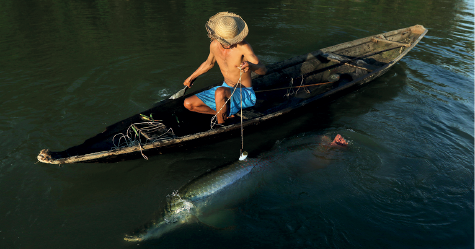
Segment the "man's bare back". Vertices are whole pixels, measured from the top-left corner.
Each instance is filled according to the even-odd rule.
[[[217,63],[224,78],[225,85],[207,91],[212,91],[214,103],[205,103],[201,98],[196,95],[189,97],[184,101],[184,105],[188,110],[201,113],[216,115],[219,124],[224,123],[228,116],[229,108],[229,104],[226,104],[227,100],[233,96],[229,87],[233,87],[240,81],[244,90],[254,99],[254,103],[248,101],[250,106],[255,105],[255,95],[252,89],[251,75],[251,71],[261,75],[266,74],[266,69],[264,65],[260,63],[259,59],[254,53],[250,44],[243,40],[247,33],[247,26],[242,18],[232,13],[222,12],[210,18],[206,26],[212,40],[210,46],[210,52],[206,61],[202,63],[198,69],[184,81],[184,85],[191,87],[193,81],[199,76],[207,72]],[[239,35],[234,33],[229,36],[229,32],[236,32],[238,29]],[[246,102],[241,100],[242,103]],[[216,30],[211,29],[216,28]],[[203,94],[204,92],[198,94]]]

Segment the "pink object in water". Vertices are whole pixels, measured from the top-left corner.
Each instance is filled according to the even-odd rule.
[[[339,134],[337,134],[335,138],[331,144],[329,145],[335,146],[333,145],[346,146],[348,145],[348,142]]]

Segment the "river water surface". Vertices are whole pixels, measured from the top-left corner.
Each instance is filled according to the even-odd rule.
[[[380,0],[227,1],[77,0],[65,1],[53,0],[33,1],[1,0],[0,5],[0,179],[0,248],[435,248],[474,248],[474,8],[472,0]],[[107,126],[144,110],[182,88],[182,83],[206,58],[210,50],[204,26],[208,18],[220,11],[230,11],[241,15],[250,27],[248,40],[261,60],[268,64],[344,42],[418,24],[430,29],[424,39],[387,73],[367,86],[283,123],[263,128],[261,133],[245,134],[245,148],[254,158],[286,155],[263,170],[267,173],[253,191],[228,208],[235,212],[233,225],[227,229],[218,229],[199,223],[194,223],[157,239],[138,244],[124,242],[124,235],[152,219],[165,206],[166,196],[210,169],[228,165],[237,160],[241,143],[237,138],[165,155],[111,164],[78,164],[58,166],[37,163],[36,156],[42,148],[59,151],[81,143]],[[322,148],[318,144],[322,136],[333,137],[342,134],[351,144],[346,148]],[[217,67],[195,81],[194,90],[222,80]]]

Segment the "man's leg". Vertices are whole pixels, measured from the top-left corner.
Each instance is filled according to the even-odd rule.
[[[195,95],[192,95],[194,96],[189,97],[184,100],[184,107],[191,111],[206,114],[210,114],[212,115],[216,114],[216,111],[207,106],[204,102]]]
[[[227,118],[228,105],[225,104],[227,100],[231,97],[231,89],[227,87],[220,87],[216,90],[215,95],[217,118],[218,125],[219,124],[223,124]]]

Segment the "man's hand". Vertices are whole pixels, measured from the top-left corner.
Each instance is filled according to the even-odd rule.
[[[191,88],[192,84],[194,80],[191,80],[191,76],[189,77],[184,81],[183,85],[188,86],[186,87]]]
[[[235,66],[244,72],[245,73],[249,71],[250,69],[250,67],[252,63],[248,62],[249,61],[246,61],[242,62],[240,66]]]
[[[267,70],[265,66],[259,63],[257,64],[247,61],[243,61],[240,66],[235,66],[244,72],[245,73],[249,71],[250,70],[260,75],[262,75],[266,74]]]

